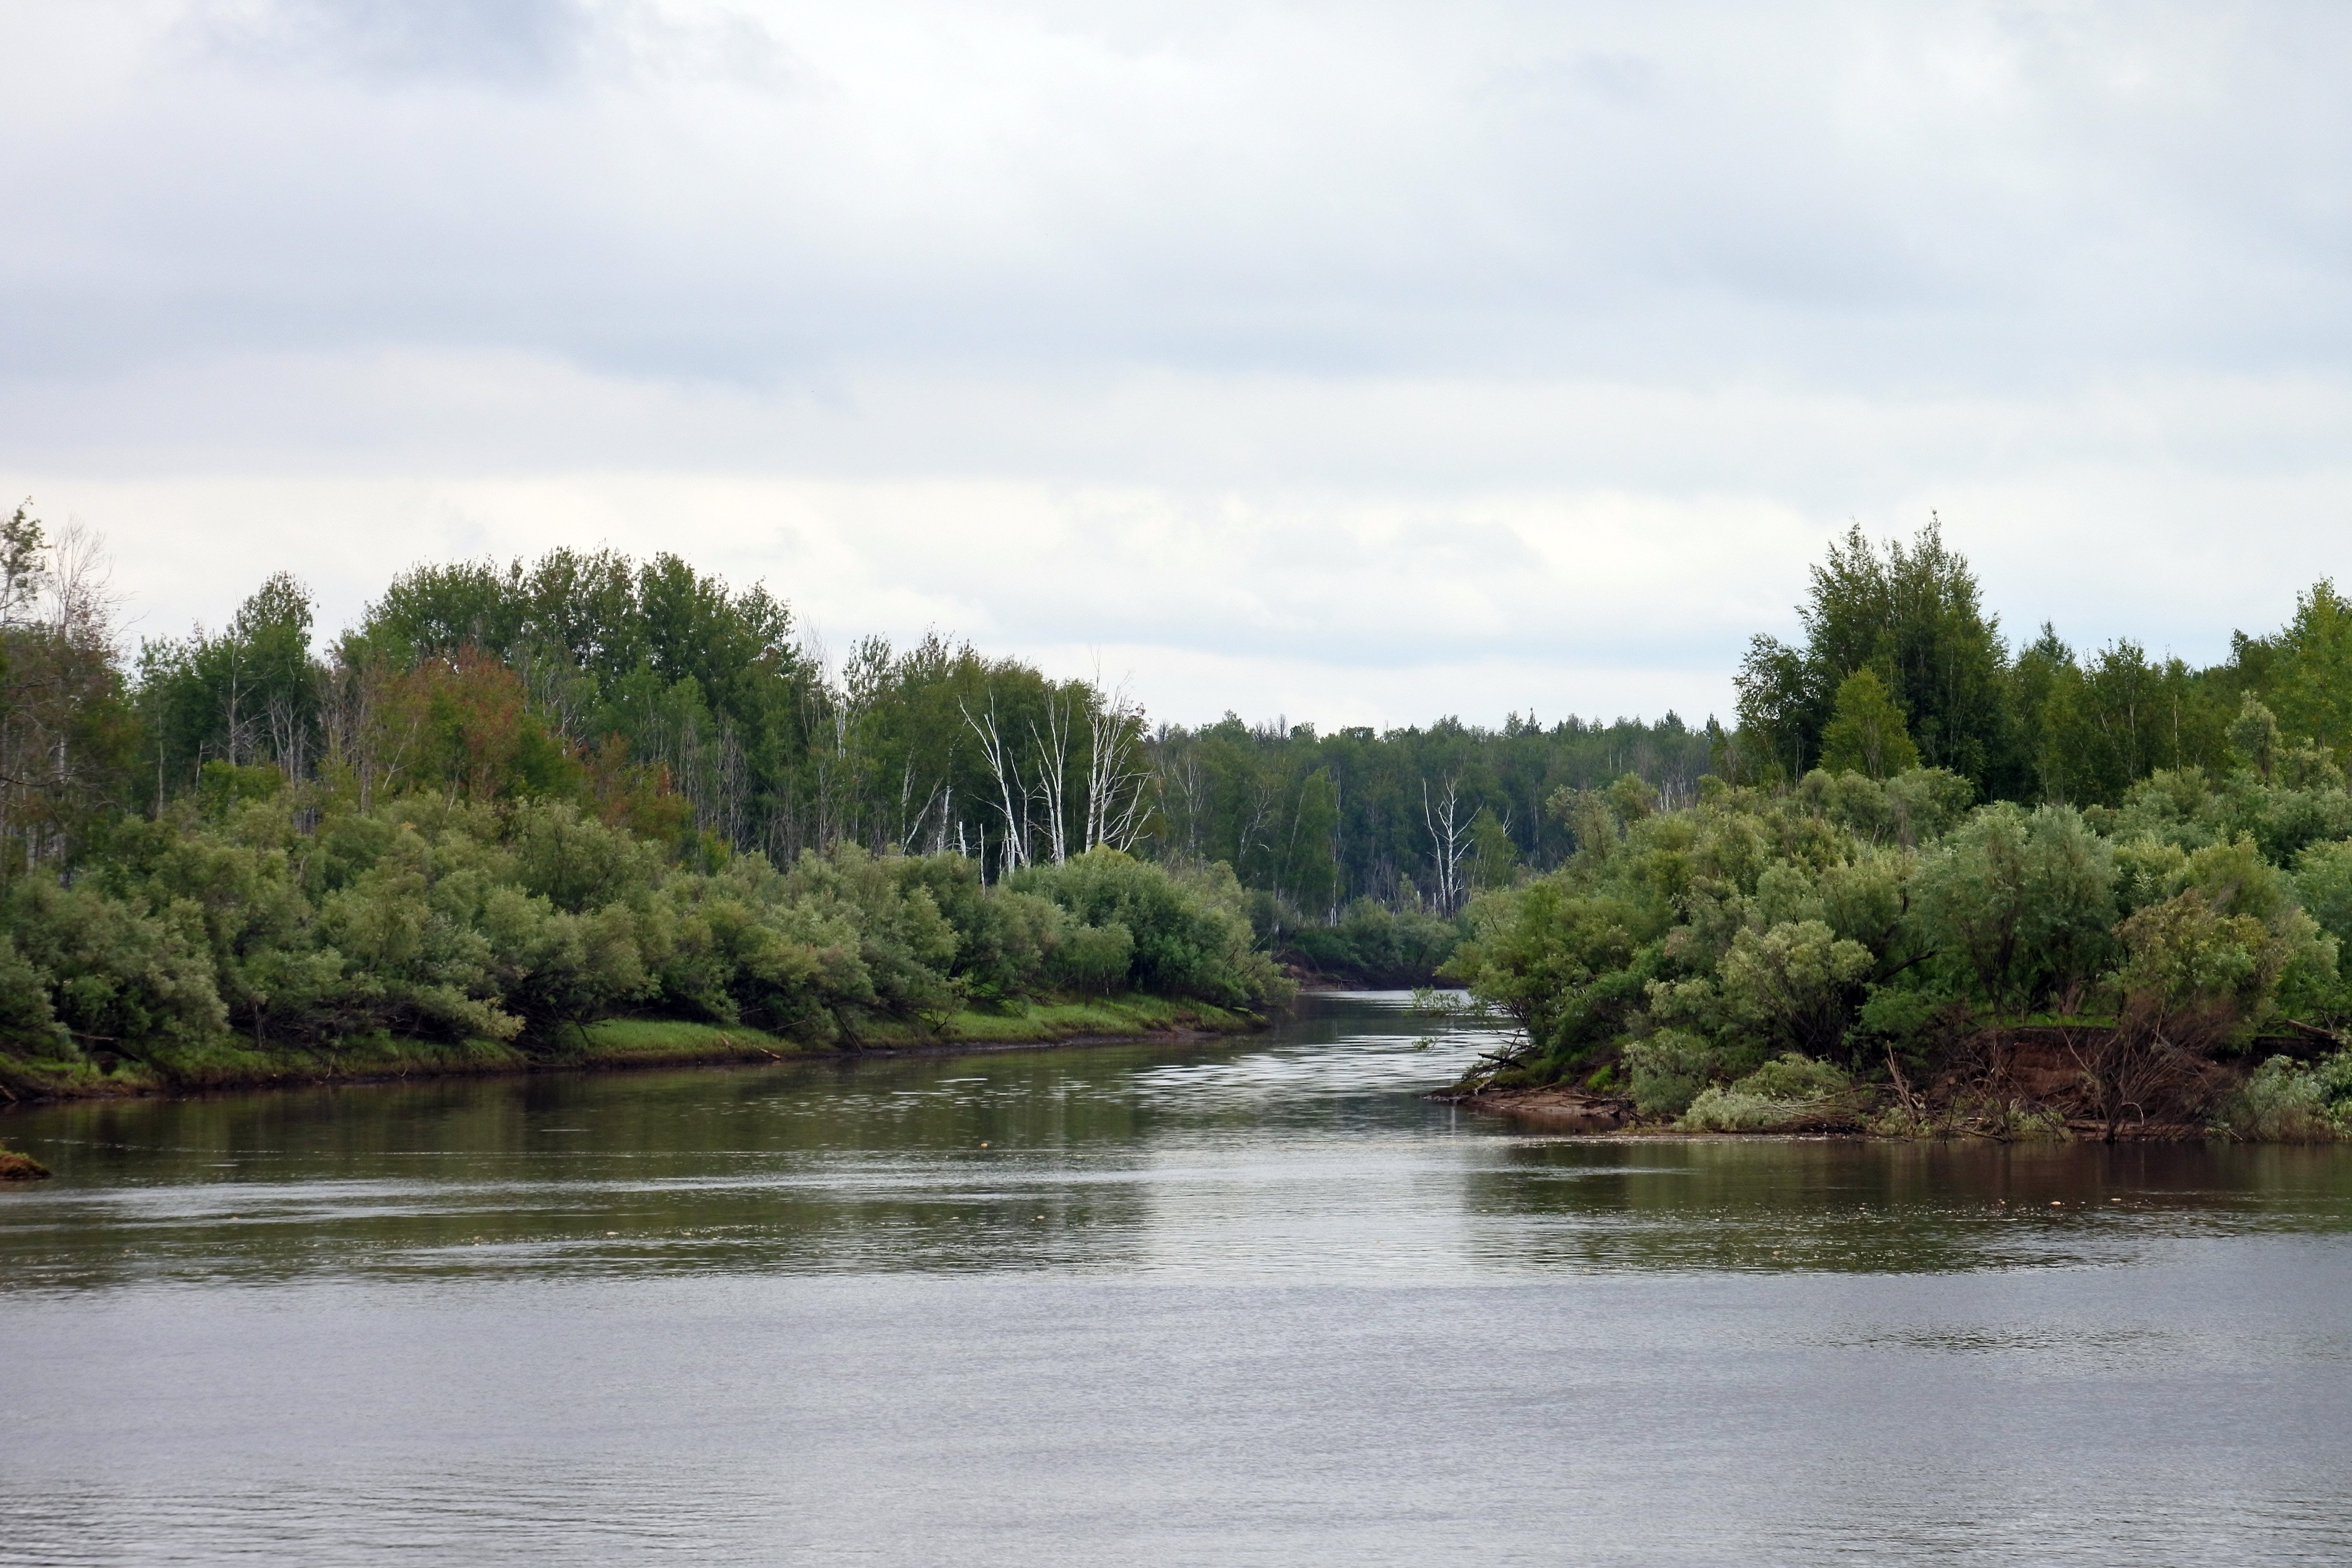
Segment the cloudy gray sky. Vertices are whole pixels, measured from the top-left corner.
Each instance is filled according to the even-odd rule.
[[[2312,579],[2352,569],[2352,10],[2338,5],[1447,5],[704,4],[646,0],[0,0],[0,484],[108,534],[145,633],[220,619],[267,570],[296,570],[336,624],[414,560],[605,542],[769,581],[830,644],[939,626],[1069,673],[1126,674],[1156,717],[1371,721],[1728,710],[1729,672],[1749,632],[1787,629],[1806,563],[1847,520],[1906,533],[1937,510],[2008,625],[2218,658],[2233,626],[2270,627]]]

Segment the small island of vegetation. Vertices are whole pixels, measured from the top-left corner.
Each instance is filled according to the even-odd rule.
[[[2352,1136],[2352,1060],[2338,1032],[2352,1013],[2352,809],[2343,763],[2352,739],[2352,609],[2323,581],[2275,637],[2240,637],[2230,664],[2197,671],[2122,642],[2082,662],[2050,630],[2012,656],[1979,606],[1975,579],[1931,527],[1910,544],[1877,549],[1856,530],[1814,571],[1801,647],[1759,637],[1740,675],[1740,727],[1717,741],[1717,772],[1678,805],[1636,774],[1550,801],[1578,843],[1561,868],[1475,900],[1448,972],[1523,1026],[1521,1044],[1484,1062],[1457,1093],[1586,1125],[1643,1125],[1700,1131],[1867,1130],[1895,1134],[2231,1136],[2273,1142]]]

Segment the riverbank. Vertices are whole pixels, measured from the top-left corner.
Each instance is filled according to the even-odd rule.
[[[1857,1110],[1841,1104],[1810,1116],[1800,1113],[1775,1126],[1690,1128],[1671,1118],[1641,1118],[1624,1100],[1549,1087],[1482,1090],[1464,1095],[1442,1094],[1433,1097],[1463,1109],[1511,1121],[1537,1130],[1638,1139],[1683,1140],[1696,1138],[1796,1136],[1905,1141],[1948,1138],[2099,1142],[2107,1139],[2106,1124],[2094,1118],[2066,1115],[2057,1109],[2009,1104],[1970,1113],[1948,1111],[1906,1118],[1894,1106]],[[2223,1135],[2200,1121],[2126,1121],[2116,1130],[2115,1142],[2199,1142]]]
[[[2352,1053],[2318,1051],[2337,1038],[2316,1030],[2255,1039],[2230,1058],[2146,1049],[2111,1025],[2078,1022],[1988,1031],[1956,1043],[1948,1068],[1917,1080],[1895,1069],[1887,1081],[1865,1082],[1830,1064],[1786,1055],[1738,1081],[1685,1091],[1666,1105],[1654,1089],[1646,1116],[1635,1093],[1612,1092],[1617,1086],[1498,1083],[1475,1077],[1433,1097],[1466,1109],[1553,1131],[1666,1137],[1736,1134],[1821,1134],[1893,1139],[2086,1140],[2110,1142],[2195,1142],[2215,1137],[2250,1142],[2330,1142],[2352,1140]]]
[[[229,1043],[108,1060],[44,1061],[0,1056],[0,1100],[21,1103],[58,1100],[142,1097],[313,1084],[633,1068],[1039,1047],[1248,1033],[1266,1026],[1265,1017],[1249,1011],[1142,994],[966,1009],[941,1019],[876,1019],[863,1023],[854,1042],[810,1042],[745,1027],[667,1019],[616,1018],[588,1025],[557,1044],[524,1047],[486,1039],[444,1042],[377,1036],[347,1040],[331,1047],[262,1048]]]

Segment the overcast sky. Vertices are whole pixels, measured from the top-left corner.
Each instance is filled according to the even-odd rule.
[[[220,621],[269,569],[301,574],[333,627],[414,561],[604,543],[767,581],[829,645],[937,626],[1064,672],[1127,676],[1156,718],[1374,721],[1722,710],[1747,637],[1790,628],[1807,563],[1847,521],[1906,534],[1937,511],[2012,634],[2051,619],[2079,646],[2123,636],[2207,661],[2352,555],[2352,6],[2216,5],[1171,5],[266,0],[0,0],[0,483],[109,536],[144,634]]]

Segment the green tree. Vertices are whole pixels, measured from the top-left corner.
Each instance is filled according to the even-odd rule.
[[[1318,767],[1307,775],[1299,787],[1287,845],[1287,890],[1301,909],[1326,920],[1335,917],[1339,886],[1339,867],[1333,846],[1339,828],[1338,793],[1328,768]]]
[[[2294,616],[2281,632],[2269,640],[2266,696],[2285,735],[2292,740],[2311,739],[2334,752],[2340,763],[2352,755],[2352,604],[2336,590],[2331,580],[2324,579],[2298,597]]]
[[[1480,889],[1508,887],[1517,876],[1519,861],[1517,847],[1504,822],[1488,807],[1481,807],[1471,824],[1473,881]]]
[[[2053,996],[2068,1010],[2078,1005],[2084,986],[2105,967],[2115,911],[2114,853],[2071,808],[2046,805],[2031,812],[2004,802],[1982,809],[1924,858],[1911,883],[1914,907],[1925,946],[1997,1012],[2012,1015]]]
[[[1818,762],[1839,689],[1851,673],[1869,667],[1888,672],[1893,699],[1907,718],[1909,736],[1925,763],[1960,773],[1987,794],[2002,794],[2020,782],[2005,650],[1995,618],[1981,610],[1978,584],[1965,559],[1946,545],[1933,519],[1913,540],[1874,546],[1856,523],[1811,572],[1811,593],[1797,609],[1807,637],[1801,648],[1758,637],[1736,679],[1742,729],[1755,735],[1792,780]]]
[[[0,523],[0,885],[31,868],[65,871],[77,847],[121,805],[139,741],[134,715],[124,701],[106,597],[92,578],[89,542],[72,534],[54,545],[26,503]]]
[[[2231,723],[2228,732],[2231,749],[2239,760],[2266,782],[2273,776],[2274,765],[2282,751],[2280,724],[2271,710],[2250,691],[2244,693],[2238,717]]]
[[[1822,768],[1832,773],[1858,772],[1875,781],[1920,766],[1920,758],[1906,731],[1903,712],[1875,672],[1864,668],[1847,677],[1838,689],[1833,714],[1822,733]]]
[[[288,573],[269,576],[216,635],[199,627],[185,638],[148,642],[142,648],[140,684],[151,727],[157,774],[168,790],[193,786],[205,763],[217,760],[234,766],[266,764],[299,778],[315,767],[322,747],[320,673],[311,656],[314,611],[307,590]]]

